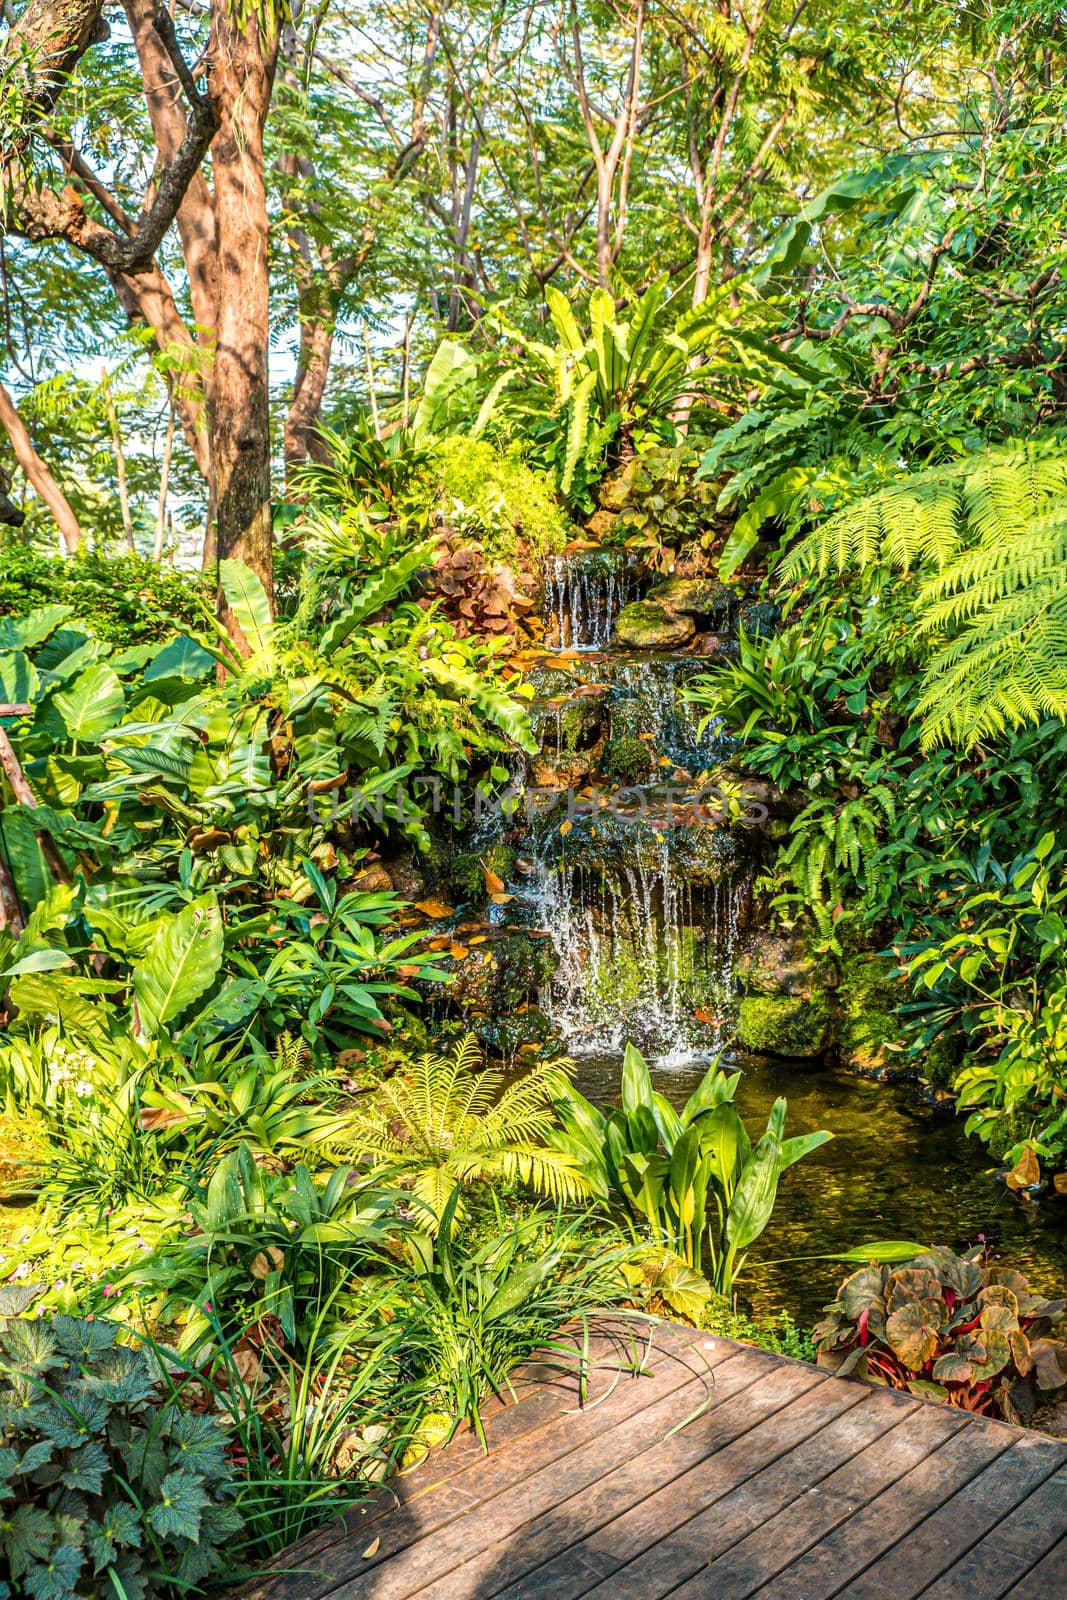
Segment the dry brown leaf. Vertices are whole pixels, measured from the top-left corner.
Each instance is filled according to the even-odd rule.
[[[436,918],[448,917],[454,915],[454,909],[443,902],[433,899],[427,899],[415,903],[415,909],[422,913],[425,917]]]
[[[501,905],[509,903],[515,896],[505,892],[495,892],[490,897],[491,903]]]
[[[453,959],[459,961],[465,959],[469,953],[468,947],[463,945],[453,943],[450,945],[449,954]]]
[[[1055,1174],[1053,1178],[1053,1187],[1056,1193],[1061,1194],[1067,1194],[1067,1172]]]
[[[1016,1164],[1006,1175],[1007,1186],[1016,1191],[1027,1189],[1040,1181],[1040,1166],[1034,1150],[1027,1146]]]
[[[273,1271],[280,1271],[284,1265],[285,1259],[284,1253],[278,1246],[269,1246],[266,1250],[259,1252],[252,1260],[250,1270],[254,1277],[262,1281]]]
[[[484,870],[484,883],[486,891],[494,897],[505,891],[505,882],[495,873],[485,866]]]

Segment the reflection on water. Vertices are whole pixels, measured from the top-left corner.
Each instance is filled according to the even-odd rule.
[[[773,1220],[753,1251],[739,1290],[761,1316],[787,1308],[803,1325],[811,1323],[847,1268],[827,1261],[759,1266],[763,1262],[850,1247],[875,1238],[906,1238],[961,1249],[984,1238],[996,1254],[1004,1256],[1046,1294],[1063,1294],[1067,1288],[1067,1199],[1031,1206],[1018,1201],[992,1177],[984,1148],[964,1135],[962,1119],[919,1103],[912,1087],[872,1083],[827,1069],[814,1071],[786,1063],[738,1057],[728,1064],[745,1072],[736,1103],[751,1133],[761,1132],[774,1099],[785,1094],[789,1102],[788,1133],[827,1128],[836,1137],[784,1176]],[[606,1107],[617,1098],[620,1064],[618,1057],[581,1059],[575,1084],[594,1102]],[[651,1066],[657,1089],[680,1107],[701,1078],[704,1064]]]

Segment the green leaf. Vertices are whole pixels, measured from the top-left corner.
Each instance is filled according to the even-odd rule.
[[[244,563],[236,560],[224,560],[219,563],[220,586],[253,653],[257,655],[269,655],[273,649],[274,635],[274,623],[268,598],[262,582]]]
[[[167,1473],[160,1487],[159,1503],[149,1509],[147,1519],[154,1531],[162,1537],[180,1537],[196,1542],[199,1538],[201,1512],[210,1502],[198,1479],[186,1471],[181,1469]]]
[[[111,730],[121,718],[125,709],[125,700],[121,682],[111,667],[102,662],[86,668],[65,692],[56,692],[53,702],[62,717],[69,736],[76,741],[92,741]]]
[[[746,1250],[765,1229],[773,1212],[781,1166],[782,1144],[772,1132],[762,1137],[742,1169],[727,1219],[726,1233],[733,1254]]]
[[[221,911],[213,891],[173,915],[163,919],[145,958],[133,969],[132,982],[140,1013],[142,1034],[154,1035],[210,987],[219,972],[223,954],[223,935]]]

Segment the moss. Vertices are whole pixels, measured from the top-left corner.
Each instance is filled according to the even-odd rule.
[[[821,1056],[829,1046],[832,1034],[832,1009],[827,994],[817,991],[806,997],[745,995],[740,1004],[738,1019],[738,1041],[744,1048],[760,1054],[771,1054],[787,1058],[808,1059]]]
[[[637,737],[623,735],[612,739],[605,746],[600,765],[603,772],[608,776],[628,784],[640,783],[646,780],[653,770],[654,757],[648,744]]]
[[[907,991],[892,978],[893,962],[888,958],[861,951],[846,954],[841,962],[838,995],[840,1010],[839,1041],[844,1062],[860,1071],[875,1072],[894,1065],[905,1066],[903,1030],[899,1012],[899,1002],[907,996]]]
[[[479,851],[468,851],[459,853],[447,864],[446,871],[447,881],[455,892],[467,902],[478,902],[486,896],[485,873],[489,871],[503,881],[507,880],[514,868],[517,853],[514,849],[501,843],[495,843]]]
[[[625,606],[620,612],[616,622],[616,642],[636,649],[667,649],[686,643],[696,632],[692,616],[674,613],[655,601],[635,601]]]

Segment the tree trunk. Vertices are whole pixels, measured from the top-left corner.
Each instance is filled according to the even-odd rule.
[[[212,147],[218,263],[217,343],[210,399],[212,460],[217,498],[217,560],[238,559],[259,577],[273,601],[269,394],[268,387],[269,297],[268,228],[263,142],[278,48],[277,17],[270,11],[265,21],[243,20],[224,3],[213,12],[209,50],[208,83],[220,123]],[[218,614],[240,649],[249,648],[220,591]]]
[[[9,436],[15,455],[27,479],[54,516],[67,550],[71,552],[77,550],[83,541],[83,534],[76,516],[67,499],[47,465],[37,453],[11,396],[0,382],[0,421]]]

